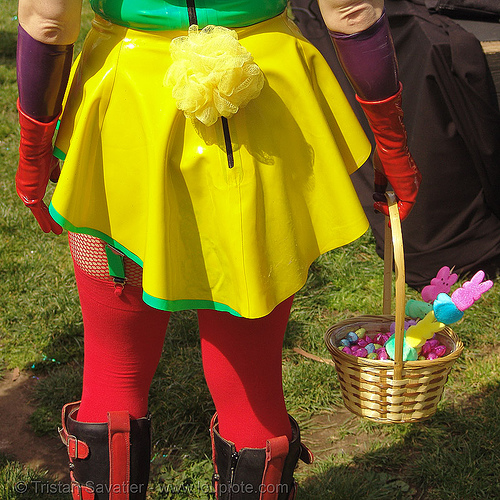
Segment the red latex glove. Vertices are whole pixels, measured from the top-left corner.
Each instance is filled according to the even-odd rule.
[[[56,183],[60,173],[59,160],[53,156],[52,140],[57,124],[58,116],[48,123],[40,122],[26,115],[21,109],[18,100],[17,107],[19,114],[19,121],[21,129],[21,137],[19,151],[19,162],[16,177],[16,190],[23,203],[31,210],[43,231],[47,233],[51,231],[57,234],[62,234],[62,228],[51,217],[43,199],[49,179]]]
[[[407,136],[403,121],[403,113],[401,105],[401,98],[402,86],[394,96],[382,101],[364,101],[356,95],[356,97],[364,111],[375,137],[376,147],[373,160],[374,171],[374,197],[375,201],[374,208],[387,216],[389,215],[387,203],[384,196],[388,183],[390,183],[398,200],[398,207],[401,220],[405,219],[411,210],[415,201],[421,180],[421,175],[407,147]]]

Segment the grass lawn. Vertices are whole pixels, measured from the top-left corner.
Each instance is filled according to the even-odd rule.
[[[397,499],[500,499],[500,351],[495,321],[499,316],[499,284],[466,313],[464,321],[453,327],[465,344],[465,351],[453,369],[435,417],[418,424],[380,425],[355,417],[342,420],[336,417],[343,414],[340,391],[333,367],[298,355],[292,348],[298,347],[323,358],[329,357],[322,338],[328,326],[356,314],[381,314],[383,264],[374,251],[374,241],[369,233],[354,243],[318,259],[312,267],[307,283],[295,301],[285,341],[283,362],[286,400],[291,414],[299,421],[307,438],[316,445],[319,458],[314,465],[299,468],[300,500]],[[38,379],[32,396],[37,407],[29,422],[38,436],[56,435],[61,406],[80,397],[83,350],[83,329],[66,237],[42,234],[31,214],[16,196],[14,183],[18,136],[16,109],[15,53],[17,22],[15,1],[0,0],[0,337],[0,376],[17,367]],[[154,442],[150,499],[211,499],[211,470],[208,426],[213,408],[202,374],[196,319],[192,312],[173,314],[160,366],[152,384],[150,407],[154,417]],[[69,495],[57,488],[45,470],[28,468],[11,457],[0,454],[0,500],[69,499]],[[33,486],[42,482],[55,487],[36,492]],[[90,14],[86,8],[82,31],[88,29]],[[415,290],[407,289],[407,298],[419,298]],[[15,487],[22,482],[28,486],[26,493]],[[0,414],[0,426],[9,427]]]

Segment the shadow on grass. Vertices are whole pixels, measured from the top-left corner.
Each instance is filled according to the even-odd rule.
[[[150,409],[153,416],[153,432],[154,452],[153,469],[157,470],[166,464],[175,467],[181,464],[184,459],[199,460],[210,455],[210,445],[208,431],[210,419],[215,410],[203,374],[197,317],[194,311],[185,311],[171,315],[161,359],[153,381],[150,393]]]
[[[423,423],[384,426],[360,421],[361,425],[366,425],[388,431],[388,444],[374,441],[373,450],[353,457],[333,457],[306,473],[311,474],[301,481],[301,500],[318,499],[345,500],[352,499],[378,500],[388,499],[468,499],[500,499],[500,448],[498,444],[500,436],[500,383],[488,387],[483,391],[458,404],[443,404],[434,417]]]
[[[359,418],[352,426],[364,432],[382,430],[386,438],[381,442],[379,432],[372,432],[373,440],[367,452],[355,455],[334,455],[311,467],[300,468],[300,500],[322,500],[465,499],[500,499],[500,383],[493,383],[467,399],[451,403],[443,400],[436,415],[424,423],[389,425],[374,424]],[[154,436],[154,452],[152,466],[152,488],[157,487],[163,481],[209,484],[211,474],[208,424],[214,409],[209,393],[203,378],[196,317],[194,313],[187,312],[172,316],[162,358],[151,389],[150,406],[153,414]],[[53,370],[40,382],[37,394],[45,394],[38,411],[48,431],[56,428],[60,408],[65,401],[73,398],[81,383],[81,367],[77,365],[66,365]],[[332,431],[340,439],[341,429]]]
[[[374,440],[370,451],[353,456],[341,455],[333,456],[311,467],[302,467],[299,475],[301,500],[326,500],[465,499],[500,499],[500,453],[498,445],[500,434],[500,384],[495,384],[459,404],[451,405],[444,404],[433,418],[421,423],[384,426],[359,419],[354,426],[367,432],[382,429],[388,437],[383,443],[379,441],[380,432],[373,432]],[[212,409],[208,392],[193,373],[186,378],[187,371],[180,367],[190,350],[186,350],[166,362],[172,364],[172,370],[160,377],[152,395],[155,427],[155,453],[152,470],[152,488],[166,481],[170,484],[209,484],[211,472],[209,439],[207,429]],[[77,374],[73,386],[77,385]]]
[[[214,411],[213,404],[203,376],[198,328],[196,314],[190,311],[172,314],[165,341],[162,356],[151,386],[149,401],[149,407],[153,417],[153,465],[157,469],[166,463],[177,467],[187,456],[194,460],[200,459],[209,454],[208,424]],[[37,364],[35,372],[41,377],[35,391],[37,407],[29,421],[38,435],[53,434],[60,423],[60,410],[65,403],[80,399],[83,374],[82,358],[83,350],[83,336],[75,334],[81,326],[75,326],[74,338],[63,334],[55,336],[51,344],[46,347],[45,352],[50,353],[58,359],[67,351],[76,352],[75,357],[80,360],[54,367],[51,357]],[[73,343],[73,347],[65,346],[65,342]]]
[[[301,500],[359,500],[410,499],[414,500],[453,499],[500,499],[500,383],[494,381],[468,398],[443,400],[436,415],[426,422],[385,426],[357,418],[352,430],[367,433],[371,442],[367,452],[354,455],[334,455],[311,467],[301,468],[298,474]],[[203,375],[196,313],[188,311],[172,315],[163,350],[163,355],[151,387],[150,406],[153,417],[154,450],[151,475],[153,489],[163,482],[174,484],[210,483],[211,470],[208,425],[214,409]],[[81,363],[57,366],[40,382],[37,394],[46,397],[37,410],[47,432],[52,432],[58,425],[60,407],[67,401],[77,399],[81,386]],[[287,332],[286,346],[292,347],[301,340],[309,337],[309,319],[317,314],[298,301]],[[62,334],[54,339],[47,352],[61,352],[66,338]],[[297,376],[312,378],[315,367],[299,360],[296,365],[306,368]],[[329,382],[318,368],[318,379],[313,383],[323,390]],[[342,429],[332,429],[336,439],[342,439]],[[379,432],[369,432],[381,429],[386,437],[381,441]],[[176,495],[178,499],[195,497]],[[321,329],[317,322],[314,328]]]

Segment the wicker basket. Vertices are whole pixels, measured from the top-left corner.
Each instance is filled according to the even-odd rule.
[[[402,361],[405,313],[405,287],[403,250],[400,221],[396,201],[393,193],[388,193],[388,200],[392,230],[386,222],[384,261],[384,286],[383,315],[379,316],[372,315],[360,316],[346,320],[329,328],[325,335],[325,340],[334,362],[340,383],[344,404],[353,414],[383,423],[397,423],[416,422],[429,418],[435,413],[451,368],[463,349],[463,344],[448,326],[436,334],[442,344],[446,346],[445,356],[434,360]],[[363,326],[368,332],[388,332],[391,322],[395,322],[396,345],[395,346],[395,361],[374,360],[361,358],[343,353],[338,347],[340,341],[350,331],[354,331]],[[395,265],[395,316],[390,315],[392,280],[392,261],[393,249]]]

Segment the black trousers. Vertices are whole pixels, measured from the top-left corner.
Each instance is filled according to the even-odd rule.
[[[493,81],[479,41],[448,17],[430,13],[426,7],[406,0],[386,0],[386,9],[394,39],[403,89],[403,106],[409,146],[423,177],[416,204],[403,225],[407,283],[417,289],[427,285],[441,267],[446,265],[463,275],[482,269],[492,278],[500,267],[500,114]],[[331,66],[369,137],[374,141],[362,111],[354,98],[354,93],[338,62],[315,0],[292,0],[292,11],[302,32],[322,53]],[[353,181],[371,225],[377,244],[377,254],[383,255],[383,217],[374,213],[372,206],[372,167],[370,161],[353,175]]]

